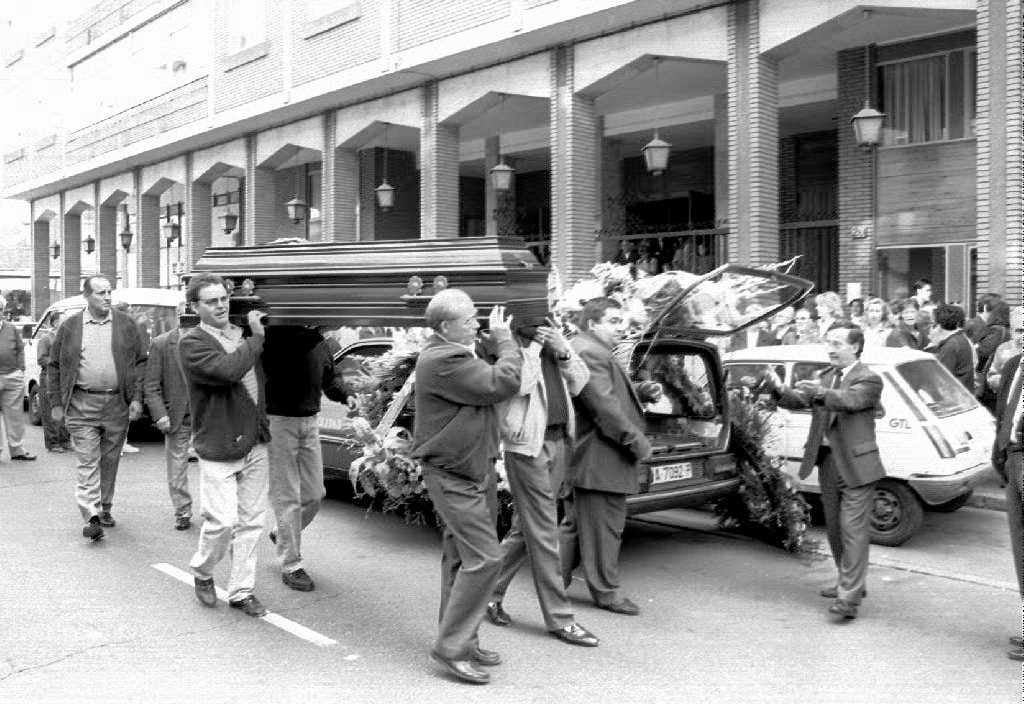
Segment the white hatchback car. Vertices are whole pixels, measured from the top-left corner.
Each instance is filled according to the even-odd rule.
[[[883,378],[882,404],[886,413],[876,421],[877,441],[887,476],[878,483],[871,521],[872,543],[893,546],[902,544],[918,530],[923,520],[923,509],[951,511],[961,507],[990,468],[990,453],[996,428],[992,415],[929,353],[905,348],[867,347],[860,359]],[[830,365],[824,345],[794,345],[749,348],[724,355],[728,386],[736,387],[742,378],[755,376],[766,367],[771,367],[787,385],[815,376]],[[786,458],[787,470],[805,493],[820,494],[816,468],[805,481],[796,477],[810,425],[810,412],[777,408],[779,435],[774,440],[775,452]]]

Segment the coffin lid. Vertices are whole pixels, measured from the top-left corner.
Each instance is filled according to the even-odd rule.
[[[426,304],[434,292],[432,284],[436,276],[445,276],[448,287],[464,289],[477,305],[480,320],[485,321],[493,305],[507,305],[518,324],[539,324],[548,312],[547,291],[548,269],[539,264],[522,239],[492,238],[423,239],[345,243],[287,242],[248,247],[208,248],[193,268],[193,273],[210,272],[233,279],[237,288],[245,278],[253,279],[254,293],[269,309],[269,325],[390,326],[422,326]],[[406,289],[411,276],[418,276],[424,286],[419,295],[410,295]]]

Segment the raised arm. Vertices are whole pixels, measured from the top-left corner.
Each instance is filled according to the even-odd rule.
[[[493,365],[476,357],[467,350],[440,357],[435,360],[434,374],[438,380],[436,393],[450,402],[462,405],[484,406],[491,405],[508,399],[519,393],[522,367],[522,356],[517,343],[508,336],[496,340],[498,356]]]
[[[190,377],[203,384],[215,386],[227,386],[240,382],[247,372],[253,367],[263,348],[263,337],[257,335],[244,339],[234,352],[228,353],[214,340],[205,339],[205,333],[192,332],[182,337],[179,343],[179,349],[183,365]]]

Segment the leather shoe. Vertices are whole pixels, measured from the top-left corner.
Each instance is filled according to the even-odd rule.
[[[253,617],[261,617],[267,614],[267,611],[254,595],[249,595],[240,600],[234,601],[229,601],[230,607],[240,610],[247,615]]]
[[[1012,660],[1019,661],[1024,661],[1024,648],[1018,648],[1014,650],[1007,651],[1007,657]]]
[[[48,452],[52,453],[61,454],[67,451],[63,448],[58,446],[59,447],[47,448]]]
[[[1013,646],[1020,648],[1024,647],[1024,638],[1017,636],[1010,636],[1009,639],[1009,643]]]
[[[854,603],[840,599],[836,599],[834,603],[828,609],[830,613],[840,616],[845,619],[850,620],[857,618],[858,607]]]
[[[198,599],[204,606],[211,607],[215,607],[217,600],[213,578],[203,579],[194,576],[195,593]]]
[[[282,572],[282,580],[285,585],[294,590],[306,592],[313,591],[315,587],[313,581],[305,571],[304,569],[300,568],[291,572]]]
[[[99,522],[99,518],[96,516],[92,516],[89,522],[84,526],[82,531],[83,537],[89,538],[93,541],[98,541],[104,537],[104,532]]]
[[[504,611],[501,601],[492,601],[487,604],[486,614],[491,623],[497,626],[507,626],[511,624],[511,619],[508,614]]]
[[[276,545],[277,541],[277,536],[276,532],[272,531],[268,531],[268,539],[269,539],[271,543]]]
[[[618,601],[607,604],[598,604],[598,607],[614,613],[634,616],[639,615],[640,611],[638,606],[627,597]]]
[[[175,530],[182,531],[189,530],[191,526],[191,521],[190,517],[186,516],[178,516],[175,520]]]
[[[18,455],[14,455],[10,458],[15,461],[33,461],[37,459],[36,455],[26,452]]]
[[[470,660],[451,659],[446,658],[435,652],[431,652],[431,656],[435,661],[441,665],[452,675],[461,681],[473,684],[486,684],[490,682],[490,676],[487,672],[477,669]]]
[[[588,647],[596,647],[600,642],[598,638],[577,623],[574,622],[564,627],[550,632],[553,636],[565,642],[570,644]]]
[[[116,522],[109,511],[102,511],[99,515],[98,520],[100,525],[104,527],[112,527],[116,526]]]
[[[821,597],[832,599],[838,598],[838,590],[835,586],[823,588],[819,593]],[[860,594],[860,598],[867,598],[867,591],[866,587],[861,589]]]
[[[489,667],[497,666],[502,663],[501,655],[497,652],[477,647],[471,657],[472,661],[478,665]]]

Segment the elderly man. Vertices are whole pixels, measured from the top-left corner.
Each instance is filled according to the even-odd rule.
[[[24,348],[21,333],[15,324],[0,316],[0,411],[6,431],[6,437],[11,460],[26,461],[36,460],[36,456],[30,453],[23,447],[24,425],[24,417],[22,408],[24,395],[24,375],[25,371]],[[4,309],[6,302],[5,298],[0,294],[0,312]]]
[[[179,350],[188,381],[195,450],[199,458],[203,521],[197,549],[190,562],[197,598],[204,606],[216,607],[217,599],[213,576],[214,568],[230,549],[231,569],[228,587],[228,605],[252,617],[262,617],[267,611],[254,594],[257,543],[263,532],[267,509],[269,423],[265,412],[264,380],[260,360],[265,334],[260,311],[249,311],[247,320],[252,336],[243,339],[243,330],[228,321],[229,297],[221,277],[204,272],[190,279],[186,299],[199,316],[200,324],[180,337]]]
[[[488,683],[491,677],[476,665],[493,666],[502,662],[498,653],[479,648],[478,629],[501,569],[502,555],[495,529],[497,508],[495,462],[499,455],[499,424],[495,405],[516,395],[520,389],[522,358],[502,306],[494,306],[489,317],[490,336],[497,349],[497,360],[492,364],[476,356],[477,310],[469,296],[459,289],[445,289],[432,298],[426,309],[426,323],[435,332],[418,358],[415,371],[415,420],[412,456],[421,462],[427,491],[444,524],[442,570],[443,582],[438,636],[430,655],[460,681],[476,684]]]
[[[153,341],[147,365],[144,386],[145,400],[155,424],[165,437],[165,458],[168,487],[175,515],[174,529],[181,531],[191,528],[192,500],[188,485],[188,451],[192,431],[188,393],[188,383],[179,353],[179,342],[182,331],[180,327],[157,336]]]
[[[802,480],[818,467],[828,539],[838,571],[837,585],[821,590],[821,595],[835,600],[829,609],[830,613],[852,620],[856,618],[861,600],[867,595],[866,585],[869,551],[869,523],[875,483],[885,475],[875,437],[875,418],[883,414],[880,400],[883,386],[881,378],[859,361],[864,345],[863,331],[851,324],[832,328],[825,334],[831,366],[819,379],[799,381],[794,388],[784,386],[773,371],[765,371],[764,379],[782,406],[795,409],[811,408],[812,420],[799,473]]]
[[[76,496],[81,514],[87,522],[83,529],[83,536],[97,541],[104,536],[103,527],[112,527],[116,524],[111,511],[120,456],[129,421],[137,419],[142,414],[142,389],[146,352],[134,321],[126,313],[111,309],[111,284],[105,277],[96,276],[85,279],[82,294],[87,304],[86,309],[69,317],[59,328],[51,348],[47,383],[53,421],[66,423],[78,462],[78,482]]]

